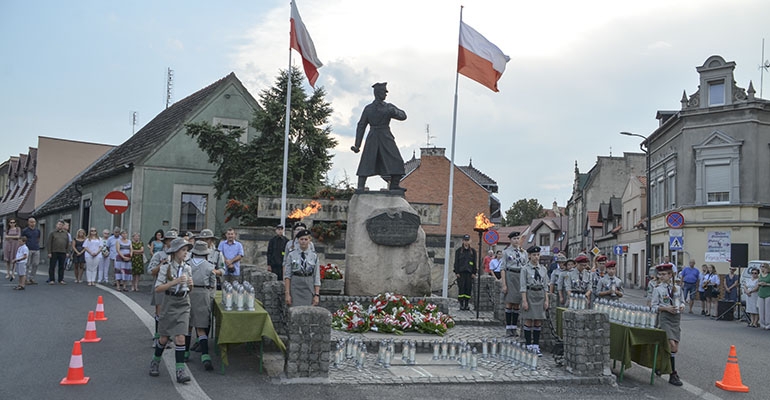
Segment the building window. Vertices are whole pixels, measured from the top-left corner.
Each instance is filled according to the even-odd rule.
[[[539,246],[550,246],[550,234],[546,233],[547,234],[540,234],[539,237]]]
[[[707,204],[726,204],[730,202],[730,164],[720,164],[716,165],[705,165],[705,183],[707,198]]]
[[[248,120],[235,119],[231,118],[225,118],[213,117],[213,126],[221,125],[222,129],[228,132],[237,130],[241,130],[241,135],[238,142],[245,144],[248,140]]]
[[[674,171],[670,171],[667,176],[667,183],[666,181],[667,191],[666,204],[668,208],[666,209],[672,209],[676,208],[676,175]]]
[[[709,106],[716,106],[725,104],[725,88],[724,81],[718,81],[714,82],[709,82]]]
[[[181,200],[180,228],[182,232],[189,232],[187,231],[199,232],[206,227],[206,215],[208,196],[207,194],[195,193],[182,193]]]
[[[658,213],[658,196],[657,194],[659,189],[658,186],[654,180],[650,183],[650,194],[651,209],[649,213],[650,215],[654,215]]]

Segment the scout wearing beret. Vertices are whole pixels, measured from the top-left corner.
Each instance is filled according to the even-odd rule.
[[[680,327],[681,319],[681,313],[684,309],[684,303],[683,292],[679,286],[673,283],[673,265],[669,263],[657,265],[656,269],[658,274],[659,284],[653,289],[652,296],[651,305],[658,308],[658,328],[666,332],[669,342],[671,353],[671,365],[672,371],[669,378],[669,383],[676,386],[681,386],[683,385],[676,370],[675,359],[678,349],[681,331]]]
[[[527,348],[537,353],[538,356],[542,356],[539,345],[542,322],[546,317],[546,311],[549,307],[549,300],[546,294],[547,282],[547,269],[543,266],[539,264],[541,248],[537,246],[532,246],[526,250],[530,261],[521,269],[520,276],[520,292],[522,296],[521,307],[523,311],[521,316],[524,322],[523,330]]]
[[[471,298],[473,280],[477,272],[477,265],[476,267],[477,253],[470,245],[470,235],[463,235],[462,244],[455,252],[454,269],[457,278],[458,290],[458,300],[460,304],[460,310],[470,310],[469,305]]]
[[[296,233],[297,246],[290,253],[286,255],[284,266],[285,300],[287,305],[291,307],[296,306],[314,306],[318,305],[320,298],[320,267],[318,257],[316,253],[311,247],[311,232],[305,228]]]
[[[518,336],[518,331],[519,310],[522,297],[519,290],[520,286],[520,276],[521,268],[528,263],[528,257],[526,252],[522,248],[523,243],[525,243],[525,237],[514,231],[509,234],[510,243],[503,251],[503,257],[501,261],[502,283],[502,291],[504,296],[506,327],[506,332],[508,336]]]
[[[599,281],[597,285],[597,297],[612,300],[617,300],[623,296],[622,282],[616,275],[616,261],[608,261],[605,266],[605,274]]]
[[[584,295],[590,306],[591,295],[592,289],[590,279],[590,272],[588,269],[588,258],[584,255],[579,255],[575,260],[576,264],[576,268],[571,271],[569,278],[565,280],[565,290],[567,294],[567,302],[572,293]]]
[[[298,247],[298,233],[304,230],[308,229],[305,223],[299,221],[294,224],[292,230],[294,238],[290,240],[285,244],[283,266],[286,262],[286,257],[293,250]],[[315,253],[315,247],[311,240],[309,245],[311,250]]]

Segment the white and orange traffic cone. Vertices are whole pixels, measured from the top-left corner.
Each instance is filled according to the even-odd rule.
[[[107,321],[108,319],[105,315],[104,311],[104,307],[103,300],[102,296],[98,296],[98,299],[96,309],[95,320],[98,321]]]
[[[79,341],[89,343],[100,342],[102,339],[97,336],[96,326],[94,318],[94,311],[89,311],[87,324],[84,337]]]
[[[82,356],[81,346],[79,341],[75,341],[73,347],[72,353],[69,365],[67,376],[61,380],[60,385],[79,385],[86,384],[90,378],[84,376],[84,372]]]

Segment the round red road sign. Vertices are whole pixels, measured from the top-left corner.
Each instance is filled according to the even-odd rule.
[[[105,196],[103,204],[106,210],[111,214],[119,215],[123,213],[128,210],[129,205],[129,201],[128,196],[124,193],[120,191],[112,191]]]

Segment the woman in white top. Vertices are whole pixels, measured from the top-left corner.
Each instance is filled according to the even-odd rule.
[[[101,252],[102,242],[98,235],[97,229],[91,226],[88,236],[83,245],[85,252],[86,275],[87,285],[90,286],[95,286],[97,277],[97,272],[99,263],[102,257]]]
[[[758,294],[757,293],[759,289],[758,283],[759,271],[757,268],[752,268],[750,272],[751,277],[743,282],[743,292],[746,296],[746,311],[750,318],[749,327],[759,327],[759,317],[757,303]]]

